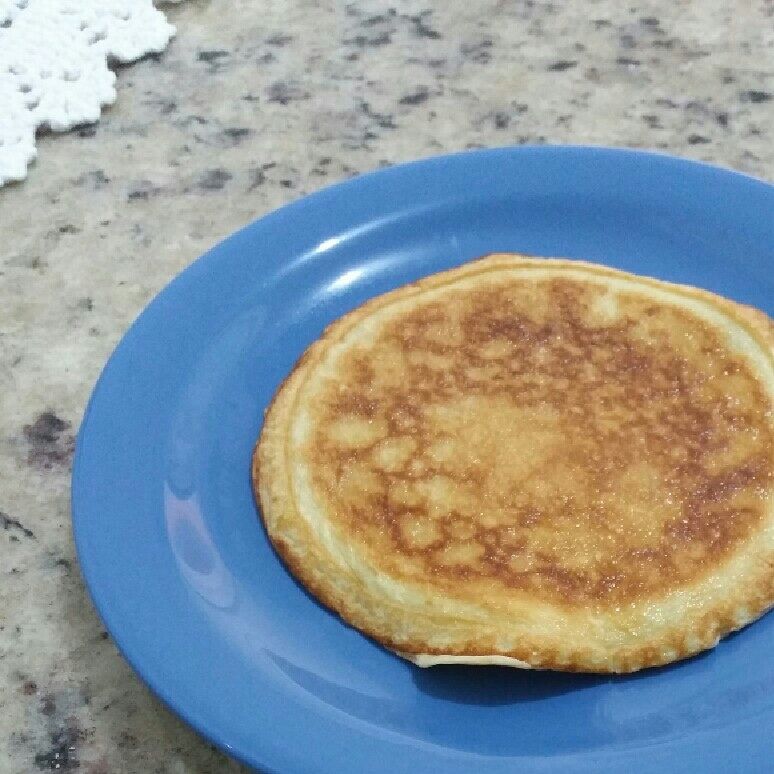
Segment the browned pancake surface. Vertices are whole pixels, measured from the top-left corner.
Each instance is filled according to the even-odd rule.
[[[498,254],[431,277],[373,300],[337,321],[306,352],[271,404],[253,462],[253,482],[270,538],[294,574],[320,599],[358,628],[421,665],[455,661],[618,673],[672,661],[713,646],[721,636],[761,616],[774,604],[774,324],[764,314],[709,293],[578,262]]]
[[[377,565],[394,574],[480,591],[479,580],[522,591],[556,603],[621,603],[679,586],[711,570],[763,518],[764,490],[772,477],[774,445],[760,384],[742,360],[735,359],[699,317],[634,296],[618,297],[615,319],[607,320],[604,304],[587,284],[566,280],[513,282],[479,291],[446,294],[442,303],[424,305],[393,321],[368,350],[348,352],[339,369],[348,378],[327,383],[317,410],[309,453],[317,486],[327,500],[327,509]]]

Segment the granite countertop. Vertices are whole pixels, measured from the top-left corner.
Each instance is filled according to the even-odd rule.
[[[69,479],[74,439],[90,391],[106,358],[132,319],[169,279],[224,235],[269,210],[329,183],[398,161],[464,148],[525,143],[587,143],[656,148],[774,179],[774,7],[770,0],[737,3],[679,0],[485,0],[376,1],[272,0],[224,3],[193,0],[166,8],[179,33],[166,52],[119,70],[117,102],[97,124],[39,140],[39,158],[25,182],[0,189],[0,481],[0,683],[0,772],[75,771],[87,774],[242,771],[160,706],[121,659],[91,606],[79,574],[70,530]]]

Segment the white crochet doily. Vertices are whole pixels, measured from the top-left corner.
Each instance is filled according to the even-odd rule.
[[[147,53],[163,51],[174,32],[174,28],[149,0],[0,0],[0,184],[25,178],[27,166],[36,155],[35,132],[38,127],[45,126],[59,133],[77,125],[98,120],[102,106],[115,102],[115,75],[108,67],[108,61],[131,62]]]

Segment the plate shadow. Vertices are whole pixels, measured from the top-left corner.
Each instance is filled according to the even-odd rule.
[[[542,700],[548,698],[597,686],[609,682],[616,678],[606,675],[598,675],[517,669],[503,666],[440,665],[428,668],[414,667],[412,677],[418,690],[432,697],[460,704],[494,706]]]

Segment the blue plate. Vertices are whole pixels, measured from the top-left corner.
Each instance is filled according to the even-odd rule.
[[[78,439],[72,498],[75,535],[83,573],[103,620],[127,660],[162,699],[199,731],[232,755],[265,771],[290,773],[565,772],[763,772],[774,758],[774,615],[723,641],[717,650],[677,665],[620,678],[453,667],[420,670],[380,649],[317,604],[288,574],[272,551],[257,515],[249,483],[249,459],[268,401],[301,352],[330,322],[368,298],[411,280],[496,250],[582,258],[674,281],[692,283],[774,313],[774,188],[762,181],[695,163],[640,152],[574,147],[498,149],[436,158],[366,175],[281,208],[230,237],[184,271],[143,312],[113,354],[94,391]]]

